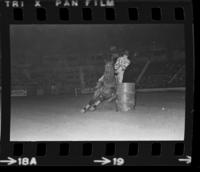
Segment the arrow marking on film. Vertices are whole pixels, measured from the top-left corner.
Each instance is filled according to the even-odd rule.
[[[8,157],[8,160],[0,160],[0,163],[7,163],[8,165],[12,165],[18,162],[14,159],[10,157]]]
[[[101,163],[101,165],[105,165],[111,162],[112,161],[104,157],[102,157],[102,160],[94,160],[94,163]]]
[[[191,156],[186,156],[186,158],[179,158],[178,160],[181,162],[185,162],[186,164],[190,164],[192,159]]]

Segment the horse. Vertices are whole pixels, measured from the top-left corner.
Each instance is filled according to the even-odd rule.
[[[107,100],[109,102],[110,102],[116,99],[116,88],[117,86],[115,74],[114,64],[113,60],[108,60],[110,61],[105,61],[105,67],[103,76],[99,79],[95,88],[95,90],[93,96],[87,105],[82,108],[81,111],[83,113],[84,113],[88,111],[95,111],[98,105],[99,105],[103,102]]]

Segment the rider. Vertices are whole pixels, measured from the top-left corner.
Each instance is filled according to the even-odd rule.
[[[114,66],[115,70],[116,76],[118,83],[122,83],[123,81],[123,79],[124,73],[126,69],[130,64],[131,62],[129,58],[128,59],[129,55],[129,51],[126,50],[122,52],[121,56],[118,57],[116,61]]]

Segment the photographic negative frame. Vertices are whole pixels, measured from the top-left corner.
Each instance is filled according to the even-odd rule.
[[[170,1],[166,2],[150,1],[120,1],[98,1],[99,3],[93,3],[86,7],[92,9],[92,20],[88,19],[84,20],[82,13],[86,6],[84,1],[62,1],[32,1],[28,2],[22,1],[5,1],[1,2],[1,24],[2,74],[2,107],[1,152],[0,158],[2,163],[0,165],[32,166],[37,165],[42,166],[46,165],[67,166],[96,166],[100,165],[123,166],[157,165],[186,166],[191,165],[192,139],[193,103],[194,81],[194,63],[193,40],[193,30],[192,5],[190,1]],[[106,25],[111,24],[176,24],[180,24],[184,25],[185,48],[186,80],[186,90],[185,95],[186,99],[185,118],[185,124],[184,141],[179,141],[170,140],[168,141],[159,140],[143,141],[118,141],[114,140],[104,141],[38,141],[33,142],[15,141],[10,141],[11,129],[11,40],[10,31],[11,25],[52,25],[93,24],[102,24]],[[59,10],[64,4],[68,4],[67,8],[70,16],[68,20],[59,20]],[[152,8],[157,8],[161,9],[161,19],[156,18],[152,19]],[[128,11],[131,7],[137,10],[137,18],[130,19]],[[181,8],[184,11],[183,15],[176,11]],[[104,15],[106,10],[108,10],[108,16]],[[115,17],[111,15],[114,9]],[[69,152],[64,152],[69,149]]]

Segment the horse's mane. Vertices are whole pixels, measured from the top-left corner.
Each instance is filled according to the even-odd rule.
[[[105,65],[104,76],[104,85],[107,85],[112,86],[116,84],[115,73],[113,62],[114,61],[108,61],[108,63],[107,61]]]

